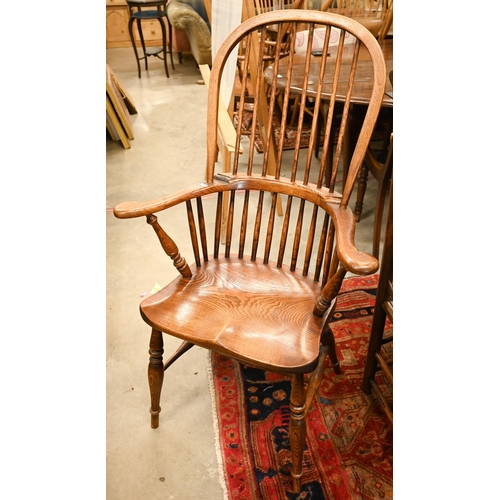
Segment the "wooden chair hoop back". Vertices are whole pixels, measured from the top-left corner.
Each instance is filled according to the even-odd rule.
[[[254,74],[254,103],[252,127],[249,135],[248,164],[241,161],[240,155],[235,155],[232,174],[266,177],[271,174],[276,180],[283,176],[295,181],[299,173],[299,157],[307,156],[302,181],[306,185],[311,184],[311,174],[317,175],[315,187],[320,189],[325,185],[333,193],[342,151],[346,148],[347,137],[346,133],[351,94],[356,83],[357,68],[369,64],[370,68],[364,85],[371,86],[369,101],[359,137],[350,139],[356,143],[348,167],[348,174],[342,194],[341,207],[346,208],[365,155],[381,105],[386,85],[386,72],[383,54],[377,41],[367,29],[357,22],[344,16],[327,12],[294,9],[265,13],[248,19],[233,31],[222,44],[214,60],[210,78],[208,104],[207,131],[207,182],[213,183],[218,154],[217,143],[217,133],[219,98],[222,77],[229,55],[240,44],[245,47],[245,53],[240,49],[240,72]],[[294,61],[304,58],[304,75],[320,72],[313,87],[305,79],[301,95],[302,99],[291,171],[285,174],[282,167],[285,138],[284,130],[292,94],[297,92],[290,83]],[[344,97],[329,100],[323,146],[326,151],[335,114],[340,106],[346,107],[339,128],[332,177],[324,181],[325,161],[323,157],[319,171],[314,172],[312,165],[313,140],[321,119],[320,101],[328,95],[338,95],[344,91]],[[301,134],[305,124],[303,110],[308,99],[313,99],[318,95],[322,97],[311,115],[310,147],[304,149],[300,147]],[[261,170],[256,174],[254,163],[255,158],[254,149],[258,140],[263,141],[263,160]],[[323,45],[311,55],[316,30],[323,30],[326,34]],[[236,127],[238,144],[235,149],[239,150],[242,135],[243,109],[240,109]],[[296,53],[297,40],[309,34],[305,55]],[[273,125],[273,118],[276,113],[280,96],[283,101],[280,111],[282,119],[281,126]],[[273,52],[269,53],[265,40],[269,32],[273,32],[276,40]],[[267,98],[268,117],[259,115],[259,102]],[[338,45],[329,45],[336,32],[339,38]],[[356,41],[348,46],[347,38]]]

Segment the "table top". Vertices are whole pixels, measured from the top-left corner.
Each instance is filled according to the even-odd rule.
[[[371,63],[366,48],[362,47],[360,51],[351,101],[354,104],[368,104],[371,96],[373,72]],[[393,68],[393,39],[387,39],[380,42],[386,65],[387,78],[386,83],[386,91],[382,103],[382,107],[393,107],[392,86],[389,80],[389,75]],[[304,79],[304,70],[305,54],[294,54],[292,74],[290,89],[292,93],[301,93]],[[350,58],[345,59],[345,55],[353,52],[354,44],[344,46],[344,59],[346,63],[342,65],[336,99],[341,102],[345,100],[345,90],[349,72]],[[319,68],[320,58],[312,57],[308,81],[308,94],[315,97]],[[279,69],[284,68],[278,74],[277,87],[283,89],[286,83],[286,69],[288,62],[288,57],[284,57],[279,62]],[[322,98],[330,99],[331,95],[328,91],[331,87],[333,80],[332,71],[328,71],[328,62],[327,64],[326,76],[323,82]],[[264,76],[269,83],[272,78],[273,64],[265,69]],[[333,56],[337,47],[332,47],[331,52]],[[331,58],[332,66],[335,58]]]

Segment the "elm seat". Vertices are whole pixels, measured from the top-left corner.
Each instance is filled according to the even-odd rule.
[[[167,65],[167,52],[170,52],[170,57],[173,70],[174,68],[172,50],[170,49],[171,31],[171,27],[168,23],[167,13],[166,12],[168,0],[127,0],[130,14],[130,18],[128,24],[129,33],[137,63],[139,79],[141,76],[141,71],[140,62],[143,58],[145,62],[145,69],[148,70],[148,57],[157,57],[163,61],[166,74],[169,78],[169,73]],[[141,22],[144,21],[154,20],[158,20],[162,33],[162,47],[146,47]],[[133,32],[133,25],[136,21],[143,52],[143,56],[139,57]],[[169,34],[167,38],[167,24],[169,28]]]
[[[143,319],[152,327],[181,339],[190,341],[197,337],[202,345],[215,351],[232,356],[245,363],[253,364],[257,361],[275,371],[287,373],[291,370],[310,372],[316,367],[319,355],[320,337],[325,319],[313,315],[314,306],[321,289],[320,284],[302,276],[300,271],[290,272],[287,265],[280,269],[267,264],[242,260],[234,256],[228,259],[220,258],[206,262],[198,269],[192,265],[193,278],[179,277],[163,289],[142,302],[140,308]],[[205,311],[211,311],[208,320]]]

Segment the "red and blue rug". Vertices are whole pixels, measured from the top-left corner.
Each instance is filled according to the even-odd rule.
[[[248,367],[226,357],[211,352],[209,368],[217,446],[221,470],[221,484],[227,499],[250,500],[304,500],[391,499],[393,495],[393,483],[392,426],[375,398],[362,392],[361,386],[378,280],[378,275],[345,279],[331,326],[335,334],[338,355],[343,371],[342,375],[336,375],[328,361],[322,383],[307,418],[307,441],[304,456],[304,470],[302,491],[298,494],[292,493],[290,472],[291,458],[288,437],[290,381],[287,377]],[[384,392],[391,398],[391,390],[381,381]],[[385,328],[389,331],[393,327],[388,321]]]

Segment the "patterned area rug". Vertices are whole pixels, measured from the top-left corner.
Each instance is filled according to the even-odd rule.
[[[335,334],[338,354],[343,373],[338,377],[327,362],[324,379],[307,418],[307,447],[304,454],[303,488],[300,494],[292,494],[290,472],[291,456],[288,437],[290,380],[285,377],[245,366],[224,356],[213,353],[209,354],[209,369],[214,415],[214,426],[221,470],[221,483],[227,499],[304,500],[390,499],[393,495],[392,484],[393,463],[392,450],[392,427],[376,399],[363,393],[361,385],[378,279],[378,275],[345,279],[331,326]],[[384,390],[391,399],[391,392],[386,385]],[[386,330],[392,330],[392,325],[387,321]],[[386,344],[390,355],[393,345]]]

